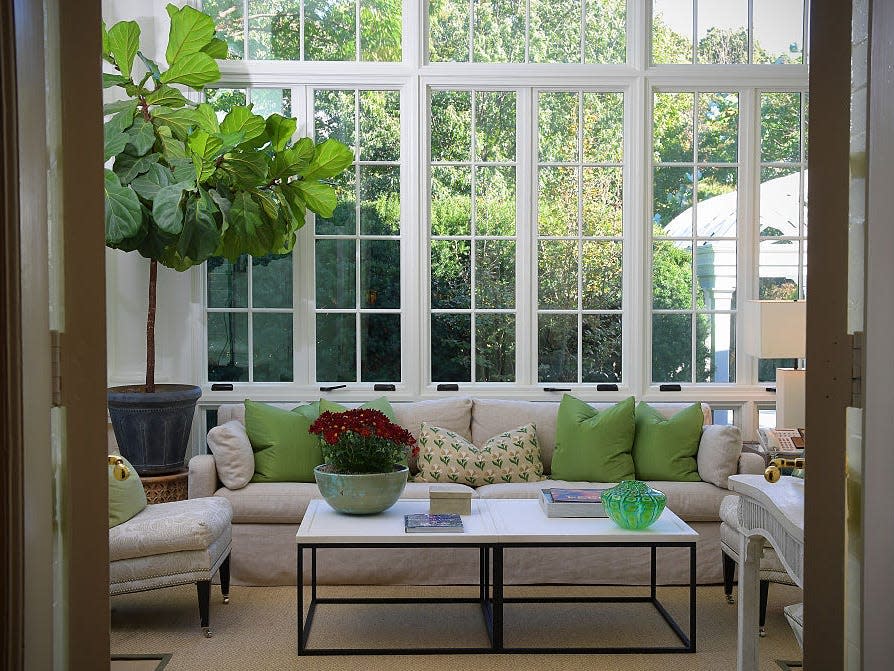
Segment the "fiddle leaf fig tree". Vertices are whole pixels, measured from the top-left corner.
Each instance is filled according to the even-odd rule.
[[[266,118],[254,113],[251,106],[235,105],[221,119],[209,104],[191,102],[177,85],[199,91],[221,78],[216,60],[227,57],[226,43],[215,35],[214,20],[196,9],[168,4],[167,11],[171,22],[164,67],[140,52],[140,29],[136,21],[123,21],[102,30],[103,59],[115,69],[103,74],[104,87],[121,87],[128,98],[104,105],[105,161],[113,160],[111,169],[105,169],[105,236],[107,247],[140,253],[150,261],[146,380],[145,391],[154,392],[155,326],[157,263],[181,272],[218,255],[234,261],[242,254],[257,256],[290,252],[308,209],[321,216],[330,217],[336,205],[336,190],[326,181],[340,174],[354,161],[352,150],[332,138],[318,144],[306,137],[294,140],[297,121],[274,113]],[[146,72],[137,80],[133,75],[138,58]]]

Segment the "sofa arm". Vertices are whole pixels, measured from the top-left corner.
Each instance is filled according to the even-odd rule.
[[[218,486],[218,479],[214,456],[209,454],[193,456],[189,461],[188,465],[189,469],[188,476],[188,496],[190,499],[203,497],[213,496]]]
[[[738,474],[749,474],[762,475],[766,467],[764,458],[758,454],[750,452],[742,452],[739,458],[738,465]]]

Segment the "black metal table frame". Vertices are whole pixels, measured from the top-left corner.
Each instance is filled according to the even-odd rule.
[[[380,655],[448,654],[521,653],[639,654],[648,653],[696,653],[696,546],[694,542],[588,542],[476,543],[326,543],[298,544],[297,561],[297,649],[299,655]],[[479,597],[412,598],[394,597],[345,598],[319,597],[317,591],[317,549],[410,548],[477,548],[479,552]],[[491,647],[426,648],[307,648],[317,604],[404,604],[408,603],[475,603],[480,604]],[[503,553],[506,549],[546,547],[613,547],[650,548],[650,577],[649,594],[638,596],[568,597],[505,597],[504,592]],[[682,646],[509,647],[504,646],[504,627],[503,606],[508,603],[631,603],[651,603],[681,641]],[[687,635],[657,597],[656,555],[659,547],[689,547],[689,630]],[[311,551],[311,596],[306,619],[304,613],[303,577],[305,548]],[[494,579],[491,585],[491,567]]]

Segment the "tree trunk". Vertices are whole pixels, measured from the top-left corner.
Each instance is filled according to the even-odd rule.
[[[158,267],[156,259],[152,259],[150,263],[149,286],[148,307],[146,337],[146,378],[145,391],[152,394],[155,390],[155,329],[156,307],[156,296]]]

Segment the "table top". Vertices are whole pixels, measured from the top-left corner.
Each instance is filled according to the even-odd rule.
[[[763,475],[744,474],[729,476],[729,488],[736,492],[752,499],[772,513],[785,527],[786,531],[795,539],[803,543],[804,513],[804,479],[784,476],[776,483],[768,483]]]
[[[402,499],[382,514],[366,516],[348,515],[335,512],[323,499],[314,499],[310,503],[296,535],[296,541],[301,544],[372,544],[377,543],[400,544],[454,544],[575,543],[598,542],[612,543],[661,542],[695,542],[699,535],[669,509],[665,509],[659,519],[646,530],[634,531],[621,528],[607,518],[548,518],[541,508],[537,499],[472,499],[472,515],[462,515],[464,531],[457,533],[405,533],[404,528],[404,514],[428,513],[429,499]]]

